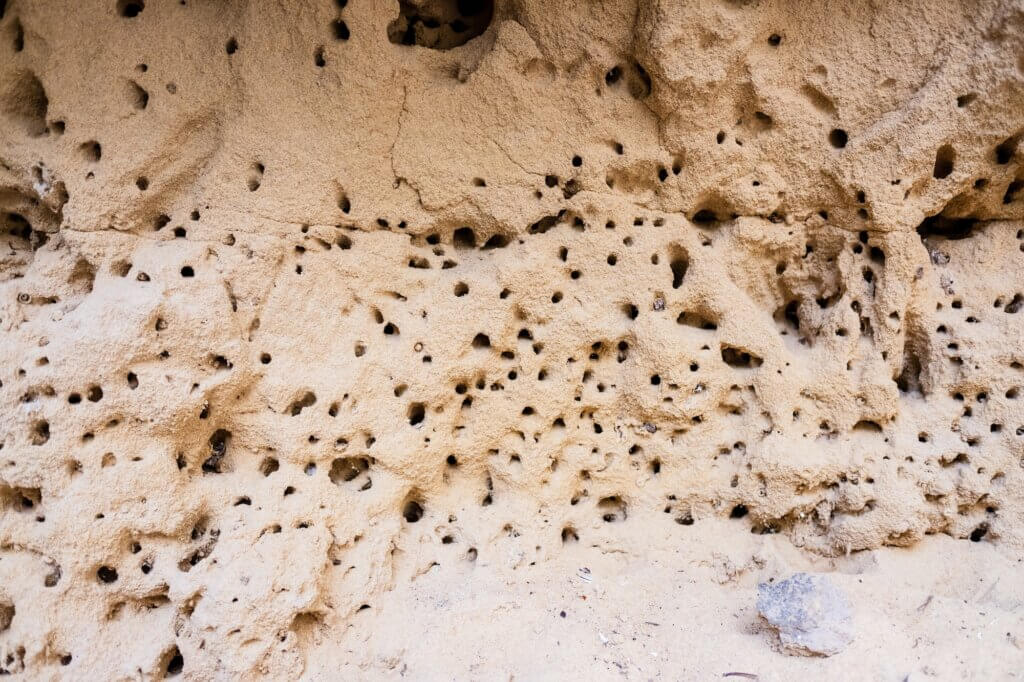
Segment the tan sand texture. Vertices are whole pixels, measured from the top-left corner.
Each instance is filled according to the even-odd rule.
[[[1024,93],[1024,5],[1018,0],[795,1],[783,0],[0,0],[0,671],[27,679],[760,679],[1020,679],[1024,672]],[[798,571],[828,575],[852,606],[852,642],[830,657],[791,657],[756,608],[757,585]]]

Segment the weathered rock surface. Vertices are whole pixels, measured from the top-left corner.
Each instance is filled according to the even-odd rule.
[[[482,584],[522,585],[563,556],[688,550],[698,562],[729,555],[722,585],[765,578],[756,562],[725,550],[776,539],[828,560],[948,536],[961,553],[1024,551],[1024,7],[1018,0],[794,2],[790,0],[289,0],[0,0],[0,626],[0,672],[85,679],[297,677],[373,677],[365,671],[403,670],[386,637],[365,638],[411,590],[440,596]],[[466,618],[478,623],[503,604],[500,592]],[[439,678],[488,676],[465,669]]]

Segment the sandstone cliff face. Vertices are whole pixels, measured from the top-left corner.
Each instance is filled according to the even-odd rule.
[[[71,3],[0,0],[0,501],[0,666],[31,677],[314,676],[312,653],[341,637],[376,600],[428,571],[445,571],[471,582],[474,564],[508,577],[579,546],[640,551],[679,546],[704,523],[785,539],[820,556],[915,544],[932,533],[1021,553],[1024,542],[1024,167],[1024,7],[1013,1],[869,3],[465,0],[250,2],[107,0]]]

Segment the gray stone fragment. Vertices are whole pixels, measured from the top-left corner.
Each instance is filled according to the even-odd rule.
[[[852,609],[847,597],[827,576],[804,573],[797,573],[785,580],[772,583],[759,584],[757,606],[761,616],[778,631],[785,652],[796,655],[817,655],[830,656],[843,650],[853,639]]]

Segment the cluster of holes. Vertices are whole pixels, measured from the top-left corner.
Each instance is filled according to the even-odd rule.
[[[538,383],[549,379],[548,365],[528,374],[518,362],[521,355],[541,357],[545,352],[543,327],[532,324],[523,313],[513,341],[500,331],[484,328],[472,337],[466,350],[470,357],[495,356],[508,363],[497,377],[478,375],[460,380],[453,386],[460,412],[473,408],[474,397],[500,391],[523,377],[535,376]],[[750,378],[746,371],[767,371],[763,358],[753,349],[718,339],[719,320],[706,310],[672,308],[672,315],[684,333],[707,333],[701,350],[717,357],[739,377]],[[552,359],[549,366],[585,363],[580,390],[592,386],[599,393],[618,388],[599,376],[602,360],[614,358],[619,365],[628,362],[637,345],[633,337],[629,336],[587,340],[588,348],[578,357]],[[450,240],[437,233],[422,238],[431,256],[486,257],[488,252],[508,247],[516,241],[504,234],[479,234],[473,227],[461,226],[451,232]],[[328,468],[310,460],[300,467],[307,477],[324,476],[333,485],[364,492],[372,487],[370,475],[377,460],[362,453],[332,458]],[[197,460],[181,454],[178,469],[197,467],[202,474],[229,474],[238,462],[233,460],[231,431],[219,427],[208,438]],[[787,299],[776,314],[784,334],[809,334],[808,310],[834,308],[839,294],[825,291],[819,297]],[[692,275],[690,252],[675,243],[664,250],[650,255],[649,264],[660,269],[663,289],[684,292]],[[540,424],[556,432],[581,424],[598,436],[608,429],[589,406],[575,415],[545,415],[535,405],[516,404],[522,424]],[[886,263],[885,249],[864,232],[851,249],[858,256],[867,296],[872,294]],[[950,218],[939,214],[926,219],[917,230],[924,239],[962,239],[973,235],[978,221],[967,218]],[[586,278],[588,264],[581,262],[569,241],[555,252],[567,279],[565,292],[558,290],[543,297],[554,305],[573,300],[570,286]],[[632,95],[642,97],[650,93],[650,81],[640,64],[627,63],[610,68],[604,79],[609,89],[627,81]],[[403,399],[404,421],[427,441],[441,409],[424,401]],[[601,522],[611,524],[628,521],[630,508],[625,494],[594,494],[590,508]],[[406,524],[416,524],[425,518],[444,518],[419,490],[411,490],[402,501],[396,513]],[[285,416],[312,420],[311,413],[323,414],[324,405],[310,389],[296,394],[283,411]],[[658,293],[651,300],[616,303],[630,322],[666,310],[665,295]],[[544,234],[564,224],[579,232],[588,229],[583,218],[562,211],[539,220],[529,229],[530,234]],[[663,401],[672,401],[670,393],[687,389],[668,367],[646,376],[646,380]],[[921,389],[922,360],[909,351],[908,360],[895,382],[904,395]],[[456,298],[472,301],[476,296],[491,295],[488,283],[467,276],[459,280],[444,280]],[[618,244],[600,254],[605,265],[614,268],[633,261],[633,235],[628,235]],[[650,476],[664,476],[673,462],[667,457],[645,455],[638,444],[628,450]],[[989,398],[985,392],[975,393],[973,399],[958,391],[951,399],[964,405],[960,416],[965,422],[982,416]],[[932,176],[940,181],[953,175],[957,154],[951,145],[942,145],[937,151]],[[698,229],[718,227],[730,214],[704,205],[688,215]],[[544,188],[560,192],[567,200],[580,190],[575,179],[552,173],[544,176]],[[889,424],[865,417],[847,428],[858,435],[885,437],[891,432]],[[992,307],[1006,314],[1017,314],[1024,305],[1022,292],[1008,292],[993,301]],[[688,526],[695,522],[694,512],[671,496],[664,509],[679,525]],[[68,393],[67,402],[72,405],[101,401],[105,394],[98,384]],[[757,507],[752,502],[735,501],[723,507],[722,514],[735,521],[757,515]],[[408,15],[399,43],[419,45],[420,24],[427,25],[422,15]],[[935,458],[941,469],[958,470],[974,466],[968,451]],[[383,335],[397,341],[403,334],[398,324],[375,307],[372,314]],[[30,443],[40,447],[50,441],[50,423],[45,419],[37,419],[31,424]],[[1010,138],[994,149],[995,163],[1006,164],[1014,157],[1019,139]],[[18,490],[18,508],[38,513],[41,502],[38,491]],[[99,163],[103,152],[99,141],[91,140],[81,144],[78,152],[87,163]],[[251,163],[246,184],[251,193],[260,190],[266,169],[262,162]],[[9,214],[4,219],[10,233],[31,237],[31,228],[21,215]],[[562,524],[560,534],[563,543],[576,543],[587,528],[579,522]],[[120,578],[117,566],[102,564],[96,570],[96,580],[103,585],[114,585]],[[181,571],[187,571],[208,556],[212,547],[206,543],[181,560]],[[267,479],[281,471],[282,462],[272,455],[262,459],[257,470]],[[322,242],[323,249],[352,250],[353,238],[340,232],[335,238]],[[1002,422],[985,420],[989,434],[1024,435],[1024,426],[1006,428]],[[480,505],[492,508],[497,497],[493,478],[488,473]],[[682,171],[681,161],[657,167],[658,182],[665,182]],[[119,2],[118,11],[121,16],[134,19],[144,8],[143,2]],[[181,674],[184,662],[176,646],[167,659],[167,675]],[[418,270],[433,269],[430,256],[417,254],[408,258],[408,267]],[[828,133],[829,143],[838,150],[847,147],[847,132],[837,128]],[[987,520],[976,526],[967,536],[975,543],[989,536],[992,527]],[[859,318],[863,334],[868,317],[857,297],[849,305]],[[827,332],[841,338],[856,332],[857,322],[847,327],[837,325]],[[444,458],[444,469],[454,471],[464,466],[458,455],[451,454]],[[230,370],[232,363],[221,355],[212,355],[210,365],[219,370]],[[339,19],[332,25],[336,39],[348,40],[348,27]],[[753,529],[776,533],[779,523],[759,519]],[[129,262],[117,262],[111,271],[123,278],[133,269]],[[344,215],[352,212],[351,200],[342,192],[337,205]],[[157,232],[171,224],[171,217],[162,213],[152,223]],[[393,388],[395,398],[416,394],[404,382]],[[406,223],[377,218],[378,227],[404,229]],[[1021,188],[1021,181],[1015,180],[1006,189],[1007,204]],[[524,455],[504,453],[509,466],[522,466]],[[145,193],[151,185],[146,175],[135,178],[136,189]],[[253,497],[244,495],[234,498],[234,506],[253,507]],[[652,421],[643,423],[639,430],[651,437],[660,427]],[[13,605],[7,618],[5,605],[0,605],[0,629],[13,618]],[[365,357],[369,346],[364,342],[354,343],[355,358]],[[130,371],[125,377],[129,390],[139,387],[138,375]],[[1002,392],[1006,400],[1018,400],[1020,388],[1013,386]],[[55,586],[60,579],[59,567],[46,576],[46,586]],[[585,166],[584,156],[575,154],[568,163],[574,170]],[[194,266],[185,264],[178,270],[183,278],[195,278]],[[822,420],[818,427],[823,433],[834,434],[838,426]],[[149,96],[140,87],[134,96],[144,109]],[[573,506],[591,495],[584,487],[569,503]],[[701,364],[695,360],[683,365],[691,374],[701,371]],[[273,359],[269,352],[259,352],[259,364],[269,366]],[[240,49],[234,37],[225,45],[228,56]],[[284,497],[299,493],[296,484],[279,489]],[[325,412],[334,419],[339,413],[339,404],[333,401]],[[807,244],[803,259],[815,259],[815,244]],[[767,39],[770,47],[779,47],[783,39],[775,33]],[[441,539],[442,545],[456,544],[456,536],[448,532]],[[771,125],[771,118],[759,111],[754,118],[764,125]],[[153,561],[146,559],[139,570],[147,574],[154,569]],[[950,310],[964,310],[963,302],[957,298],[949,303]],[[456,261],[445,258],[441,270],[457,267]],[[931,435],[923,432],[917,438],[921,444],[931,443]],[[184,226],[173,228],[176,239],[186,237]],[[966,316],[965,323],[976,324],[980,321],[977,313]],[[626,153],[622,144],[615,142],[611,146],[617,155]],[[168,329],[162,317],[154,325],[157,332]],[[967,437],[966,448],[977,447],[977,436]],[[472,185],[484,189],[487,185],[483,178],[474,178]],[[702,382],[691,388],[693,395],[707,390]],[[579,472],[581,486],[591,479],[589,472]],[[968,106],[973,99],[968,97],[956,100],[959,107]],[[782,278],[788,265],[781,262],[775,273]],[[947,350],[959,351],[958,340],[947,343]],[[349,443],[343,436],[333,444],[343,449]],[[318,49],[317,66],[325,66],[322,49]],[[603,227],[609,231],[618,229],[614,221],[607,221]],[[645,218],[637,217],[632,225],[638,228],[645,225]],[[865,191],[857,192],[857,203],[866,203]],[[699,273],[700,260],[694,252],[694,272]],[[412,5],[400,3],[402,12],[413,12]],[[740,487],[740,476],[732,477],[731,487]],[[456,11],[485,11],[458,5]],[[510,290],[502,288],[498,297],[508,299]],[[200,220],[198,209],[189,214],[192,221]],[[406,296],[393,292],[395,300],[407,302]],[[210,418],[207,404],[198,417]],[[510,525],[506,527],[509,537],[519,533]],[[421,341],[412,346],[418,354],[423,351]],[[308,443],[315,444],[320,437],[309,434]],[[471,547],[467,556],[475,559],[478,550]],[[899,322],[899,314],[894,310],[888,317]],[[443,251],[448,241],[455,255]],[[364,440],[367,450],[372,444],[372,435]],[[272,533],[282,532],[279,524],[272,525]],[[148,281],[148,275],[139,272],[139,281]],[[698,425],[703,415],[696,415],[691,422]],[[943,324],[935,333],[949,333]],[[488,23],[494,7],[486,8]],[[112,452],[102,462],[115,461]],[[411,25],[413,38],[407,43]],[[725,140],[723,131],[717,142]]]

